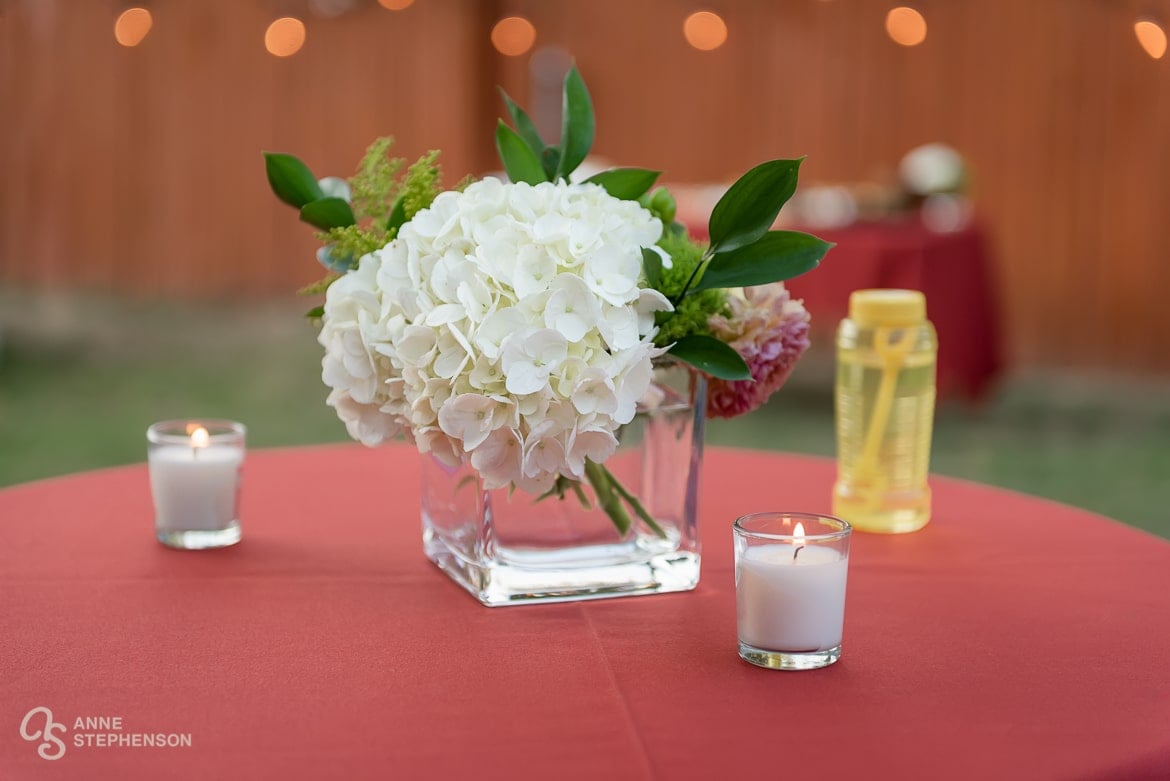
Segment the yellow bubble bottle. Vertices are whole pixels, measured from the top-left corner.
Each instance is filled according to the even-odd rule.
[[[926,297],[916,290],[859,290],[850,295],[849,314],[838,328],[835,397],[838,475],[833,491],[833,513],[851,523],[858,532],[902,533],[919,530],[930,520],[931,498],[927,480],[936,390],[937,337],[933,326],[926,318]]]

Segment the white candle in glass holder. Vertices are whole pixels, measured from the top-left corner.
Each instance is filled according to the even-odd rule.
[[[741,641],[760,649],[798,653],[830,650],[841,645],[848,563],[847,558],[831,547],[778,543],[752,546],[745,551],[738,565],[737,602],[739,636]]]
[[[237,519],[236,509],[240,472],[244,457],[244,447],[238,443],[212,444],[206,428],[196,427],[190,432],[188,443],[160,443],[149,450],[148,459],[152,492],[156,511],[156,527],[161,530],[186,531],[213,531],[226,528]]]

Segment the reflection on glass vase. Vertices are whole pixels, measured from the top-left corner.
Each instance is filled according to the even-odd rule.
[[[599,508],[589,483],[582,484],[590,504],[587,509],[572,492],[536,501],[533,496],[504,489],[485,491],[476,473],[467,465],[453,469],[425,454],[422,458],[422,525],[426,556],[486,606],[592,599],[691,590],[697,585],[701,571],[696,513],[706,405],[706,380],[671,361],[655,368],[655,379],[634,420],[619,430],[619,449],[604,465],[623,487],[638,499],[662,531],[662,535],[630,511],[633,522],[628,532],[620,534],[607,514]]]

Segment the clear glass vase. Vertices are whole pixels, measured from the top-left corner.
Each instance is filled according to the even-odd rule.
[[[421,507],[424,548],[429,559],[482,603],[489,606],[581,600],[691,590],[697,585],[700,573],[700,550],[696,518],[698,484],[705,420],[706,380],[671,361],[655,367],[655,379],[634,420],[619,431],[619,449],[604,465],[619,482],[638,499],[663,530],[660,535],[631,511],[632,527],[621,535],[607,514],[599,508],[589,482],[581,483],[591,506],[587,510],[572,492],[538,501],[523,492],[504,489],[485,491],[475,471],[467,464],[454,469],[425,454],[422,459]]]

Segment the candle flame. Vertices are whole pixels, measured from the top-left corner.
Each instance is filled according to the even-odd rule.
[[[206,428],[199,426],[194,426],[190,433],[191,444],[192,448],[203,448],[208,446],[209,442],[209,434]]]
[[[804,549],[805,532],[802,522],[797,522],[793,531],[792,544],[794,548],[793,557],[793,562],[796,563],[798,554]]]

